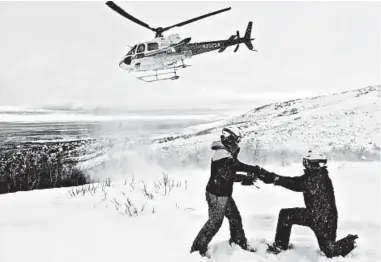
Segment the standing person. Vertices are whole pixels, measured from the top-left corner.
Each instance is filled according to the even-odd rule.
[[[229,241],[230,244],[234,243],[238,245],[243,249],[251,251],[256,251],[248,245],[242,225],[242,219],[239,211],[232,196],[234,182],[241,182],[242,185],[253,185],[257,178],[252,174],[257,172],[261,169],[257,166],[246,165],[240,162],[237,158],[240,149],[238,145],[241,139],[241,134],[239,129],[230,128],[223,128],[222,133],[220,137],[220,141],[213,142],[211,148],[214,152],[211,163],[211,169],[210,178],[206,187],[206,200],[208,205],[209,215],[209,219],[198,234],[192,245],[190,252],[199,251],[201,256],[209,256],[207,253],[208,245],[221,227],[224,217],[228,219],[230,227],[230,233],[231,237]],[[251,175],[240,175],[235,173],[241,171],[249,173]]]
[[[299,225],[311,228],[315,234],[321,251],[329,258],[340,256],[345,256],[351,252],[356,246],[354,241],[359,237],[356,235],[350,235],[336,242],[336,237],[338,214],[337,210],[333,185],[328,173],[327,166],[327,159],[321,154],[316,154],[309,150],[307,156],[303,157],[304,175],[297,177],[284,177],[268,172],[261,172],[259,179],[268,184],[273,184],[297,192],[303,192],[306,208],[295,208],[281,209],[278,220],[274,244],[269,246],[268,251],[277,254],[283,250],[288,249],[292,225]]]

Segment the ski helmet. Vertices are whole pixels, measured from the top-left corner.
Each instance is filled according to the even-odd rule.
[[[327,162],[327,158],[322,154],[320,153],[316,153],[311,150],[310,149],[305,157],[303,157],[303,166],[307,169],[318,169],[318,168],[326,166]]]
[[[230,143],[239,144],[242,138],[242,134],[239,128],[233,126],[231,127],[225,127],[222,129],[221,140]]]

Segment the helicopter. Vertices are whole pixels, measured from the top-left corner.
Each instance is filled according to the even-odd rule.
[[[181,39],[179,34],[173,34],[163,37],[163,33],[175,27],[180,27],[199,20],[208,17],[224,12],[229,11],[231,7],[223,9],[190,19],[180,23],[171,26],[154,28],[134,17],[117,5],[112,1],[107,1],[106,5],[122,16],[156,33],[155,38],[149,41],[141,42],[131,47],[129,51],[122,59],[119,63],[119,67],[129,72],[156,72],[153,74],[147,74],[136,78],[146,82],[152,82],[166,80],[176,80],[180,78],[177,72],[178,69],[185,68],[191,65],[184,64],[184,60],[192,58],[193,56],[216,50],[221,53],[228,47],[236,45],[234,52],[237,52],[241,43],[245,44],[249,50],[256,51],[253,46],[251,41],[256,38],[251,38],[252,23],[254,22],[249,21],[246,30],[245,35],[241,38],[238,29],[236,35],[231,35],[227,40],[221,40],[202,42],[191,43],[191,37]]]

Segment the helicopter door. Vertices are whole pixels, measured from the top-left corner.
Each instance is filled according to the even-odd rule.
[[[145,44],[140,44],[137,49],[137,53],[140,53],[145,51]]]
[[[144,56],[145,48],[145,44],[142,44],[138,45],[138,47],[136,53],[137,53],[136,57],[137,59],[145,57]]]

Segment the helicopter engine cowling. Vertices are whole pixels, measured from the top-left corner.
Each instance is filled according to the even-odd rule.
[[[172,34],[167,37],[167,38],[172,44],[176,44],[180,42],[181,40],[180,36],[178,35],[180,34]]]

